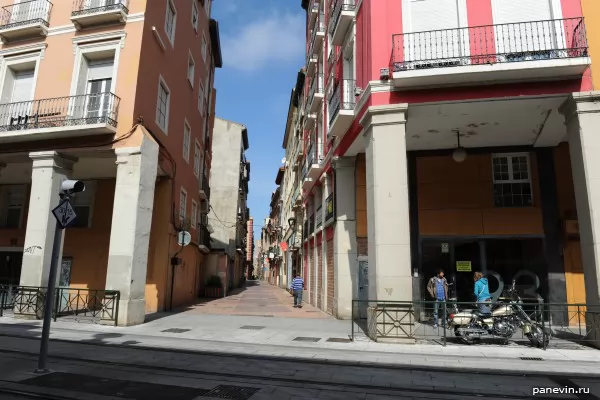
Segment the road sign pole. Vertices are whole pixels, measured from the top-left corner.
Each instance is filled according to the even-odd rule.
[[[44,309],[44,314],[43,325],[38,366],[35,372],[40,373],[48,372],[46,366],[46,362],[48,350],[49,337],[52,314],[56,284],[56,279],[62,240],[63,228],[57,220],[55,230],[53,248],[46,295]]]

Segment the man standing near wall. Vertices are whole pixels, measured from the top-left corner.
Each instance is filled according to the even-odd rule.
[[[429,293],[436,301],[434,307],[434,312],[433,316],[434,320],[434,329],[437,328],[438,322],[438,310],[441,303],[446,301],[448,293],[448,285],[445,277],[444,276],[444,271],[440,269],[437,276],[432,277],[427,285],[427,289]],[[444,315],[442,322],[444,325],[446,316]]]
[[[291,283],[290,288],[292,290],[294,299],[294,308],[302,308],[302,298],[304,287],[304,280],[300,276],[300,274],[295,272],[294,274],[295,276]]]

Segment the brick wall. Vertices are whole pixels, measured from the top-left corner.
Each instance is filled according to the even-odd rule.
[[[368,254],[368,238],[364,237],[358,237],[357,240],[357,252],[359,256],[367,256]]]
[[[320,243],[318,247],[318,280],[317,287],[318,285],[317,307],[321,310],[323,306],[322,302],[323,294],[322,286],[323,276],[323,264],[322,251],[323,243]]]
[[[333,314],[334,302],[334,289],[335,285],[334,264],[334,248],[333,239],[327,240],[327,311],[328,313]]]

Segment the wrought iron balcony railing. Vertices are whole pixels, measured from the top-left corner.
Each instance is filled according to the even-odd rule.
[[[198,235],[198,245],[203,246],[204,246],[208,249],[211,249],[211,240],[210,233],[206,225],[201,224],[199,227]]]
[[[355,98],[355,80],[343,79],[335,83],[333,89],[328,97],[329,123],[330,125],[339,113],[340,110],[354,110],[356,101]]]
[[[40,24],[49,27],[50,16],[53,5],[49,0],[32,0],[30,1],[24,1],[2,7],[0,19],[0,30],[5,30],[22,26],[34,24]]]
[[[303,178],[307,178],[305,177],[307,176],[311,166],[314,162],[315,158],[315,146],[310,145],[312,146],[311,147],[307,154],[304,165],[302,174]]]
[[[309,105],[310,103],[311,105],[314,100],[315,93],[323,94],[323,74],[317,74],[316,76],[312,78],[312,80],[309,93]]]
[[[102,12],[115,11],[123,11],[127,14],[129,10],[129,4],[130,0],[73,0],[72,11],[72,16],[78,16]]]
[[[0,132],[70,126],[78,126],[100,124],[105,124],[117,127],[120,98],[111,92],[101,93],[71,96],[65,97],[44,99],[13,103],[0,104]]]
[[[311,234],[314,232],[315,226],[315,217],[314,213],[310,215],[308,221],[308,233]]]
[[[320,228],[321,227],[323,222],[322,205],[319,205],[319,206],[317,209],[315,217],[315,221],[316,229]]]
[[[333,0],[331,4],[330,13],[330,17],[328,29],[330,35],[333,35],[338,24],[342,11],[354,11],[356,7],[355,0]]]
[[[564,59],[588,56],[588,45],[584,18],[574,18],[493,25],[400,34],[393,35],[392,63],[391,68],[393,72],[448,67],[517,62],[539,60]]]

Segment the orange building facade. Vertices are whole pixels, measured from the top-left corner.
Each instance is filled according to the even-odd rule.
[[[210,0],[139,0],[23,1],[1,0],[0,55],[0,115],[0,285],[43,288],[47,285],[55,221],[50,211],[58,202],[58,190],[63,179],[83,180],[87,189],[72,199],[77,219],[65,232],[58,292],[65,302],[74,294],[80,299],[76,304],[105,301],[104,289],[118,291],[118,313],[100,316],[122,325],[143,323],[145,315],[194,301],[204,286],[203,262],[210,251],[210,236],[207,229],[212,132],[216,92],[213,88],[215,69],[222,66],[217,21],[210,19]],[[176,243],[179,231],[189,231],[192,243],[182,248]]]

